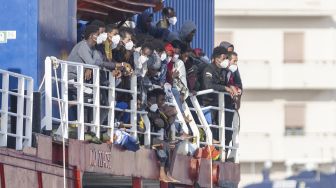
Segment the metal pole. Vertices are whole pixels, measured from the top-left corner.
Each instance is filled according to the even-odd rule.
[[[56,81],[56,87],[57,93],[58,103],[60,114],[60,120],[61,120],[60,124],[62,132],[62,140],[63,158],[63,187],[66,188],[66,180],[65,163],[65,140],[64,136],[63,117],[63,113],[62,108],[63,106],[60,101],[59,91],[58,82]],[[56,70],[58,67],[57,59],[56,61],[52,61],[53,65],[54,72],[56,80],[57,80],[57,72]]]

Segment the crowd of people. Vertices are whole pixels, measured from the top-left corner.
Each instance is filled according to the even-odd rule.
[[[181,111],[187,124],[193,119],[198,122],[196,113],[194,118],[184,115],[183,103],[190,103],[189,96],[201,90],[212,89],[222,92],[228,92],[231,97],[225,97],[226,108],[238,109],[243,88],[237,64],[238,57],[233,45],[227,42],[223,42],[218,46],[214,48],[210,59],[200,48],[192,48],[191,44],[196,33],[196,25],[191,21],[186,21],[178,32],[171,31],[171,26],[176,24],[178,20],[173,8],[167,7],[162,10],[162,18],[158,23],[153,23],[153,15],[147,12],[138,15],[135,27],[130,24],[107,24],[101,21],[97,20],[88,23],[80,35],[80,40],[73,48],[67,60],[73,62],[95,65],[100,66],[100,85],[109,87],[109,75],[107,71],[111,71],[116,80],[116,88],[130,89],[130,77],[136,74],[138,86],[137,108],[148,112],[148,116],[152,132],[163,131],[164,141],[152,138],[152,146],[158,146],[157,153],[161,163],[160,178],[165,181],[170,182],[176,181],[166,172],[169,161],[169,144],[171,140],[171,126],[176,126],[178,137],[189,139],[192,135],[191,130],[187,133],[176,120],[177,110]],[[116,94],[116,108],[123,109],[129,109],[132,98],[131,94]],[[211,94],[198,98],[201,106],[218,106],[218,97]],[[130,123],[130,114],[125,112],[119,112],[114,115],[119,128]],[[168,83],[171,87],[171,91],[177,102],[177,107],[167,102],[167,94],[165,89]],[[108,90],[100,89],[100,104],[108,107]],[[92,69],[84,69],[84,83],[92,83],[93,73]],[[142,117],[138,114],[137,123],[139,132],[144,132],[146,128]],[[109,111],[102,109],[100,115],[100,123],[104,124],[107,120]],[[76,100],[77,89],[69,86],[69,100]],[[69,68],[69,80],[77,80],[77,73],[75,68]],[[233,117],[232,113],[226,113],[225,126],[231,127]],[[218,124],[215,112],[210,114],[210,118],[206,118],[209,124]],[[226,145],[230,144],[232,132],[226,130]],[[114,135],[115,142],[121,143],[120,136],[125,132],[119,132]],[[212,129],[214,141],[219,139],[218,129]],[[85,122],[93,121],[92,112],[85,116]],[[87,92],[84,97],[89,100],[91,92]],[[143,138],[139,136],[140,144]],[[137,147],[129,149],[136,151]],[[91,110],[86,107],[86,111]]]

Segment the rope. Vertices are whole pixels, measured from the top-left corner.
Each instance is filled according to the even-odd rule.
[[[61,102],[60,103],[60,99],[61,101],[59,91],[58,82],[56,82],[56,88],[57,94],[58,104],[60,115],[60,120],[61,120],[60,124],[62,132],[62,140],[63,158],[63,187],[66,188],[66,176],[65,159],[65,142],[64,133],[63,114],[65,117],[65,114],[63,112],[63,106]],[[57,76],[57,72],[56,69],[57,69],[59,65],[57,61],[57,59],[52,59],[53,67],[56,81],[57,80],[58,80]]]

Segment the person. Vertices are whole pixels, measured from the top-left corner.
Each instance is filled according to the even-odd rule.
[[[121,38],[119,43],[116,48],[112,50],[113,58],[116,62],[128,62],[133,68],[134,64],[133,59],[131,63],[130,60],[132,59],[131,56],[133,53],[134,44],[132,38],[134,37],[133,30],[129,28],[124,28],[124,27],[119,29],[120,38]]]
[[[160,56],[161,64],[160,70],[157,74],[153,79],[153,84],[158,85],[162,87],[166,83],[167,65],[167,54],[165,51],[164,45],[165,45],[162,40],[157,39],[153,39],[151,42],[152,46],[153,46],[154,52],[159,58]]]
[[[182,42],[186,44],[190,49],[191,47],[191,43],[195,34],[196,34],[196,25],[191,21],[186,21],[182,26],[180,30],[179,31],[179,37],[181,41]]]
[[[220,46],[224,47],[228,52],[233,52],[234,50],[234,45],[226,41],[222,41],[220,44]]]
[[[94,25],[90,25],[86,28],[84,36],[84,40],[83,40],[75,45],[71,51],[68,57],[68,61],[76,62],[86,64],[96,65],[100,67],[105,68],[109,70],[114,70],[115,68],[119,68],[123,66],[122,64],[112,63],[103,60],[99,54],[99,53],[95,47],[96,47],[97,42],[97,38],[99,34],[99,27]],[[69,80],[73,79],[77,79],[77,71],[76,67],[71,66],[68,70],[69,70]],[[84,79],[87,80],[91,80],[92,76],[92,69],[85,69],[84,75]]]
[[[223,47],[219,46],[219,47],[214,48],[212,56],[212,63],[208,65],[205,69],[203,73],[203,90],[209,89],[213,89],[220,92],[229,92],[232,97],[236,95],[235,91],[230,88],[229,83],[229,79],[226,74],[228,73],[227,68],[229,67],[230,63],[228,59],[228,54],[227,50]],[[208,94],[202,101],[203,105],[218,106],[218,96],[213,94]],[[226,135],[225,140],[226,145],[228,145],[232,139],[232,132],[225,131]],[[219,134],[218,129],[211,128],[213,135],[214,142],[219,139]],[[225,118],[225,127],[231,127],[232,119]],[[212,118],[212,120],[216,120],[218,118]],[[212,117],[216,117],[215,113]],[[218,124],[218,121],[213,123]]]
[[[117,26],[113,25],[107,25],[106,28],[106,39],[103,43],[99,44],[96,45],[96,49],[100,52],[101,58],[105,61],[112,63],[117,64],[118,67],[122,67],[122,63],[119,63],[113,62],[112,55],[112,49],[116,48],[120,41],[120,37],[118,34],[118,30]],[[108,72],[104,69],[100,69],[100,85],[103,86],[109,86],[109,76]],[[100,99],[101,105],[107,106],[109,105],[108,98],[108,89],[104,89],[100,88],[100,94],[101,98]],[[100,114],[100,121],[102,125],[106,119],[108,115],[108,110],[104,108],[102,108]],[[117,69],[113,70],[113,75],[117,77],[117,78],[121,76],[121,74],[116,73],[121,71]]]
[[[163,131],[163,140],[159,140],[158,138],[152,138],[152,144],[155,150],[160,163],[160,173],[159,175],[160,181],[167,182],[179,182],[170,175],[168,171],[170,167],[170,148],[169,144],[171,140],[170,135],[170,128],[175,120],[177,112],[176,113],[175,107],[169,106],[165,104],[165,92],[161,89],[155,89],[149,93],[147,99],[147,106],[148,116],[151,123],[152,130],[156,132]]]
[[[227,82],[226,77],[222,77],[222,69],[226,69],[229,67],[230,63],[228,59],[228,54],[227,50],[223,47],[219,46],[219,47],[214,48],[212,56],[212,63],[210,64],[204,69],[203,74],[203,85],[202,85],[204,90],[209,89],[213,89],[217,91],[224,92],[229,92],[230,94],[234,94],[231,88],[227,86]]]
[[[144,77],[146,74],[148,69],[147,66],[147,62],[149,58],[153,53],[153,49],[151,44],[147,42],[144,42],[140,47],[136,48],[133,54],[134,59],[134,63],[135,73],[138,77]]]
[[[236,52],[233,50],[235,49],[233,44],[230,43],[226,41],[222,41],[219,45],[225,48],[226,48],[229,53],[232,53],[233,61],[238,61],[238,56]],[[237,69],[233,74],[234,79],[236,84],[237,84],[241,91],[242,89],[243,91],[243,86],[239,70]]]
[[[238,59],[238,54],[235,52],[231,52],[230,54],[229,52],[228,58],[230,62],[230,64],[229,68],[228,68],[233,75],[233,81],[232,81],[235,85],[235,89],[237,89],[237,91],[240,95],[242,92],[242,86],[240,74],[238,68],[238,63],[237,65]]]
[[[174,40],[171,44],[169,43],[165,46],[168,57],[166,80],[172,87],[172,91],[177,103],[180,110],[183,111],[182,104],[182,100],[183,101],[188,97],[189,93],[187,86],[186,75],[186,71],[185,67],[184,62],[180,59],[181,49],[182,48],[186,49],[186,46],[178,40]]]
[[[153,16],[154,15],[148,12],[143,12],[142,14],[138,15],[135,30],[136,35],[140,34],[144,34],[155,35],[155,29],[152,24]]]
[[[162,19],[158,21],[156,25],[158,28],[167,29],[172,25],[175,25],[177,21],[176,13],[175,12],[173,8],[171,7],[165,7],[162,11]]]
[[[116,68],[120,68],[123,64],[117,64],[109,62],[103,61],[98,51],[96,50],[97,38],[99,34],[99,27],[94,25],[89,25],[86,29],[84,35],[84,40],[76,44],[71,51],[68,57],[68,61],[99,66],[101,68],[105,68],[112,71]],[[68,71],[69,72],[68,77],[69,81],[77,81],[77,68],[73,66],[69,66]],[[69,100],[77,100],[77,89],[75,85],[69,84]],[[92,69],[84,69],[84,82],[88,83],[92,83],[92,79],[93,73]],[[92,97],[92,89],[90,88],[84,87],[84,99],[87,103]],[[69,109],[71,113],[70,112],[69,120],[76,120],[76,110],[75,106]],[[93,119],[92,115],[85,115],[85,122],[89,122]],[[93,108],[85,107],[85,113],[90,114],[91,109]]]
[[[90,23],[88,24],[90,25],[94,25],[99,27],[99,34],[104,33],[106,28],[105,27],[105,23],[102,21],[98,20],[94,20]]]
[[[115,49],[119,43],[121,38],[120,39],[119,31],[116,25],[107,25],[106,27],[107,39],[102,43],[103,44],[97,45],[97,49],[100,51],[103,56],[103,59],[106,61],[112,62],[112,49]]]

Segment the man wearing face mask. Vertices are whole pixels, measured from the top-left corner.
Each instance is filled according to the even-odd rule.
[[[213,89],[217,91],[224,92],[228,92],[231,94],[233,94],[232,88],[228,87],[226,77],[222,77],[222,69],[226,69],[230,66],[230,62],[227,58],[227,54],[228,54],[227,50],[223,47],[218,47],[214,48],[212,56],[212,63],[210,64],[204,69],[203,74],[203,89]]]
[[[113,70],[117,67],[123,66],[120,64],[116,64],[105,61],[102,60],[99,52],[95,48],[97,44],[97,39],[99,35],[99,27],[94,25],[90,25],[86,28],[84,36],[84,40],[75,45],[70,54],[68,58],[68,61],[77,62],[87,64],[96,65],[109,70]],[[74,67],[69,67],[69,79],[76,79],[76,68]],[[85,80],[90,80],[92,77],[92,70],[90,69],[86,69],[85,72]]]
[[[135,73],[138,77],[144,77],[148,69],[147,68],[147,63],[149,56],[151,56],[153,52],[153,49],[151,45],[147,42],[140,47],[136,48],[133,54],[134,59],[134,63]]]
[[[113,70],[122,66],[121,64],[116,64],[105,61],[103,61],[100,54],[96,49],[97,39],[99,35],[99,27],[94,25],[90,25],[86,28],[84,36],[84,40],[75,45],[70,54],[68,58],[68,61],[76,62],[86,64],[96,65],[102,68],[105,68],[109,70]],[[68,69],[69,73],[69,80],[77,81],[77,68],[70,65]],[[76,100],[77,96],[77,89],[73,86],[69,84],[69,100]],[[84,74],[84,82],[91,82],[92,78],[92,69],[85,69]],[[88,91],[87,95],[92,94]],[[85,117],[90,119],[90,117],[85,116]],[[75,112],[70,114],[76,114]]]
[[[119,43],[115,49],[113,49],[113,59],[117,62],[127,62],[131,64],[132,67],[133,65],[133,60],[132,58],[132,62],[130,62],[131,56],[133,53],[134,44],[132,40],[133,34],[133,30],[129,28],[121,28],[120,27],[119,32],[121,38]]]
[[[118,30],[117,26],[113,25],[109,25],[107,26],[106,27],[106,40],[103,36],[100,40],[102,41],[97,42],[97,47],[95,48],[100,51],[102,55],[104,60],[107,61],[112,62],[112,49],[115,49],[119,43],[120,41],[120,35],[118,34]],[[104,33],[101,35],[105,35]]]
[[[234,80],[235,80],[235,84],[241,89],[239,90],[243,90],[243,87],[241,78],[240,73],[238,68],[233,74]],[[237,53],[235,52],[234,51],[234,45],[226,41],[224,41],[220,43],[220,46],[222,46],[226,48],[229,53]],[[238,56],[233,54],[233,59],[237,59]]]
[[[161,64],[160,70],[157,74],[153,79],[153,84],[163,86],[166,82],[167,64],[167,54],[165,51],[164,44],[162,40],[157,39],[153,39],[151,42],[152,45],[154,50],[154,53],[160,58]]]
[[[158,28],[167,29],[172,25],[175,25],[177,21],[176,13],[175,12],[173,8],[171,7],[165,7],[162,11],[162,18],[156,25]]]

